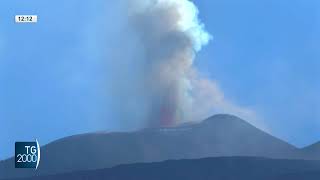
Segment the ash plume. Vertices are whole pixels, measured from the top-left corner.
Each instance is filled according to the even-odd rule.
[[[201,120],[215,113],[231,113],[246,118],[245,116],[252,116],[254,113],[246,109],[240,108],[225,100],[216,83],[203,77],[194,66],[194,62],[197,52],[210,41],[211,35],[205,31],[204,25],[198,18],[198,10],[194,4],[188,0],[133,0],[127,2],[124,9],[127,12],[125,20],[114,40],[112,52],[112,56],[113,62],[110,69],[112,69],[111,77],[113,82],[111,89],[113,100],[113,111],[118,113],[118,115],[126,124],[130,124],[135,127],[147,127],[172,126],[184,122]]]

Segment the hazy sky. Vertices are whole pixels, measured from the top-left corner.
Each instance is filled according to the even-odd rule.
[[[117,22],[113,19],[120,15],[111,4],[104,3],[103,0],[89,1],[70,0],[49,1],[31,0],[27,1],[5,0],[0,7],[0,160],[14,154],[14,141],[30,141],[37,137],[41,144],[69,135],[100,130],[121,130],[129,128],[124,124],[116,122],[108,110],[111,102],[103,93],[112,83],[105,77],[110,69],[105,66],[105,53],[112,49],[105,49],[105,44],[112,44],[113,39],[107,36],[106,32],[117,31]],[[316,0],[260,0],[199,0],[195,2],[200,12],[200,18],[214,38],[197,56],[196,65],[201,72],[217,82],[226,97],[239,106],[248,107],[257,113],[272,134],[298,146],[304,146],[320,140],[320,28],[320,2]],[[14,14],[38,14],[39,22],[34,25],[20,25],[13,22]]]

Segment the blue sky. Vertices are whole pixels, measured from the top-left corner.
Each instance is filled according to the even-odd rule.
[[[33,0],[27,1],[5,0],[0,7],[0,159],[13,155],[14,141],[27,141],[37,138],[43,144],[68,135],[100,130],[115,130],[126,129],[126,125],[120,124],[113,120],[109,111],[110,99],[104,96],[106,71],[111,70],[104,66],[105,43],[112,44],[112,38],[106,36],[106,31],[116,31],[117,23],[114,19],[118,12],[113,12],[112,4],[108,5],[101,0],[90,1],[69,0],[47,1]],[[197,56],[196,64],[199,70],[218,82],[226,97],[241,106],[250,107],[258,113],[273,134],[297,146],[304,146],[320,140],[320,50],[320,3],[315,0],[306,1],[302,0],[259,0],[200,0],[195,2],[200,11],[200,18],[214,38]],[[14,14],[38,14],[39,22],[34,25],[26,24],[22,25],[14,24],[13,19]]]
[[[198,64],[200,68],[204,67],[214,79],[217,79],[225,94],[236,102],[246,106],[252,106],[261,115],[273,134],[299,146],[303,146],[313,142],[319,140],[320,116],[320,81],[319,77],[320,71],[320,53],[318,49],[320,41],[320,3],[316,1],[304,1],[300,0],[292,1],[285,0],[281,1],[262,1],[246,0],[240,1],[226,0],[224,1],[212,1],[209,6],[206,1],[197,2],[201,18],[206,23],[206,27],[215,37],[214,41],[200,53]]]

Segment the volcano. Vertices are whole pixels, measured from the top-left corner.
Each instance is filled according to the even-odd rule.
[[[235,116],[222,114],[213,116],[199,123],[189,124],[168,128],[157,128],[145,129],[134,132],[92,133],[76,135],[60,139],[41,147],[41,161],[37,171],[30,169],[15,169],[13,158],[8,159],[0,162],[0,178],[27,177],[27,176],[44,175],[68,172],[72,171],[96,169],[107,168],[122,164],[128,164],[142,162],[156,162],[173,159],[195,159],[209,157],[234,156],[263,157],[285,159],[317,159],[317,157],[308,156],[299,149],[255,127],[243,120]]]

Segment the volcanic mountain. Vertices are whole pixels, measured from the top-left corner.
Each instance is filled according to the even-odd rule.
[[[306,158],[301,154],[299,149],[285,142],[262,131],[239,118],[231,115],[216,115],[196,124],[187,124],[172,128],[166,128],[146,129],[134,132],[102,133],[93,133],[70,136],[53,142],[41,147],[41,161],[38,170],[28,169],[15,169],[13,158],[8,159],[0,162],[0,178],[24,177],[29,176],[53,174],[74,171],[107,168],[122,164],[127,164],[141,162],[154,162],[173,159],[194,159],[208,157],[231,156],[248,156],[291,159]]]

